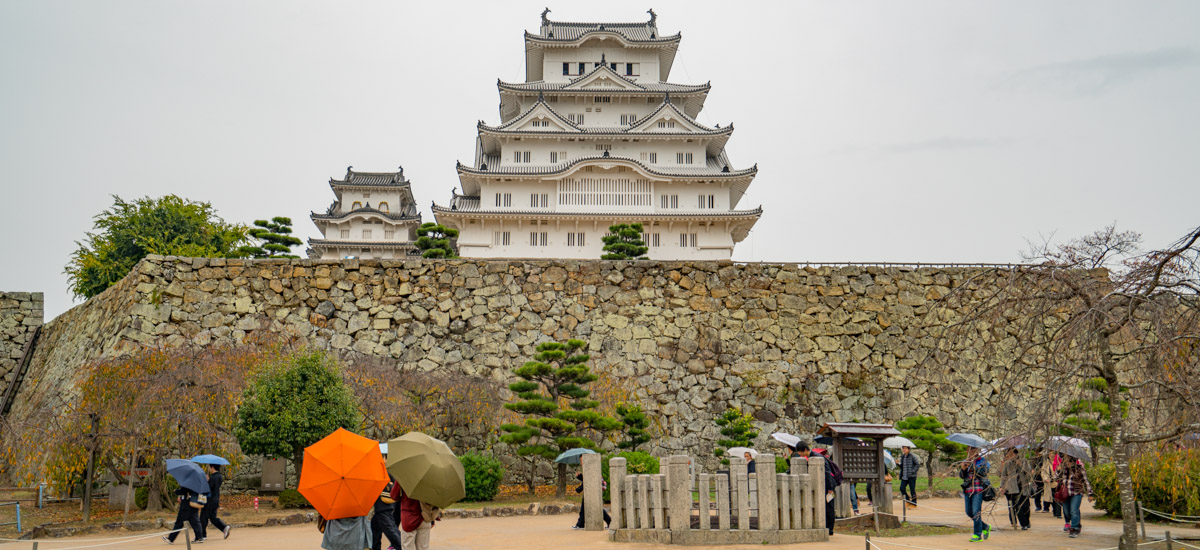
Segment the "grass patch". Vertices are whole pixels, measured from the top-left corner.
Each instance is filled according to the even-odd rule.
[[[525,494],[499,500],[476,502],[459,502],[454,504],[449,508],[460,509],[476,509],[502,507],[525,507],[534,502],[538,502],[544,504],[566,504],[571,503],[578,504],[581,499],[557,499],[553,497],[548,497]]]

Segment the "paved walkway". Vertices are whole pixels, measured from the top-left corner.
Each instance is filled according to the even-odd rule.
[[[502,518],[452,519],[441,522],[433,530],[431,547],[435,549],[460,550],[530,550],[568,548],[572,550],[666,550],[673,547],[648,544],[610,543],[605,532],[572,531],[575,515],[503,517]],[[1121,527],[1119,523],[1095,518],[1100,515],[1085,503],[1083,536],[1070,540],[1062,530],[1062,523],[1048,514],[1033,513],[1033,528],[1028,531],[1011,531],[1003,504],[994,508],[989,522],[999,526],[987,542],[968,544],[969,533],[929,537],[876,538],[874,550],[955,550],[963,548],[1001,550],[1062,549],[1093,550],[1115,546]],[[313,524],[295,526],[235,529],[228,540],[215,539],[196,546],[197,550],[320,549],[320,535]],[[119,540],[97,535],[62,539],[40,539],[38,550],[127,549],[168,548],[158,536],[136,540]],[[932,499],[921,502],[922,506],[908,515],[910,520],[966,525],[969,521],[958,511],[962,502],[956,499]],[[829,542],[791,545],[785,547],[794,550],[860,550],[866,547],[864,537],[836,533]],[[1172,534],[1200,538],[1200,530],[1171,527]],[[33,548],[31,541],[0,545],[0,550]],[[720,550],[763,548],[762,544],[741,546],[703,547]],[[1161,537],[1164,527],[1148,526],[1150,537]],[[172,548],[184,548],[182,538]],[[1164,546],[1160,544],[1148,547],[1155,550]],[[869,510],[864,501],[862,509]]]

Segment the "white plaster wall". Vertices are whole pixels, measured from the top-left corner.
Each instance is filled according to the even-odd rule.
[[[466,225],[461,230],[458,242],[459,255],[466,258],[526,258],[599,259],[603,254],[602,238],[615,221],[543,222],[537,225],[527,222],[489,220]],[[733,246],[732,238],[721,223],[708,228],[693,223],[689,230],[688,223],[676,222],[669,224],[664,222],[654,226],[645,227],[647,232],[660,234],[660,247],[650,247],[648,254],[650,259],[667,260],[717,260],[730,258]],[[585,247],[567,246],[569,232],[584,232]],[[680,246],[680,233],[696,233],[698,246],[694,248]],[[530,246],[531,232],[547,232],[547,246]],[[510,233],[509,246],[495,245],[495,234],[498,230]]]
[[[404,207],[401,191],[396,190],[378,191],[380,190],[366,191],[355,189],[353,190],[343,190],[341,194],[342,200],[337,212],[342,213],[353,211],[353,202],[359,202],[363,208],[369,203],[372,208],[383,210],[380,206],[380,202],[386,202],[388,206],[387,212],[398,213],[403,211]]]
[[[583,157],[590,157],[604,154],[596,145],[608,145],[610,155],[642,161],[642,154],[652,152],[657,153],[657,162],[643,161],[646,165],[667,168],[703,168],[706,163],[706,139],[693,138],[690,144],[685,137],[645,137],[597,138],[593,137],[577,138],[533,138],[526,136],[519,141],[508,137],[501,143],[500,152],[501,167],[548,166],[564,162],[560,157],[557,162],[551,163],[551,151],[567,152],[568,160]],[[531,151],[531,162],[527,164],[514,162],[515,151]],[[692,154],[692,164],[677,164],[677,153],[688,153]]]
[[[619,207],[619,212],[658,213],[711,213],[728,211],[730,204],[730,186],[725,182],[707,183],[691,183],[660,181],[651,181],[651,205],[645,208],[636,206]],[[530,181],[516,182],[481,182],[480,209],[487,211],[519,211],[542,210],[547,212],[564,211],[570,212],[613,211],[614,207],[568,205],[560,209],[558,205],[558,181]],[[592,173],[578,171],[573,177],[602,177],[642,179],[638,173],[630,171],[622,173],[600,171]],[[545,208],[531,206],[531,197],[533,193],[549,195],[549,206]],[[661,195],[678,195],[678,208],[662,208]],[[496,207],[496,194],[511,193],[511,207]],[[714,195],[715,203],[712,209],[699,207],[699,195]]]
[[[585,62],[585,73],[593,69],[593,63],[598,63],[603,53],[606,63],[622,63],[617,72],[629,80],[657,82],[659,75],[658,53],[654,49],[624,49],[617,41],[605,41],[610,45],[555,48],[546,48],[543,60],[543,79],[547,82],[567,82],[577,77],[577,63]],[[625,76],[624,63],[639,63],[638,76]],[[568,76],[562,74],[562,62],[573,63],[572,74]]]

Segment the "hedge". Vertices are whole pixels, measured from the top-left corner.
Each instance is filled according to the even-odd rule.
[[[287,489],[279,493],[277,504],[279,508],[287,509],[302,508],[311,508],[312,506],[302,494],[297,489]]]
[[[1137,456],[1130,463],[1136,499],[1142,502],[1143,507],[1171,514],[1193,516],[1200,516],[1200,450],[1184,450]],[[1106,511],[1110,516],[1121,517],[1120,496],[1114,464],[1102,464],[1089,469],[1088,474],[1096,497],[1095,507]]]
[[[627,463],[627,475],[656,474],[660,472],[658,458],[645,452],[633,451],[627,451],[614,454],[604,454],[602,457],[602,475],[603,479],[608,480],[610,488],[616,480],[611,480],[609,474],[609,459],[617,457],[622,457],[626,459]],[[610,490],[605,490],[603,494],[603,499],[606,503],[610,501]]]
[[[498,493],[505,470],[502,463],[493,457],[473,452],[461,456],[461,461],[464,468],[466,489],[466,495],[463,501],[491,501]]]

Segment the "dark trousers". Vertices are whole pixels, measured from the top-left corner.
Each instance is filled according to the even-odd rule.
[[[835,500],[828,500],[825,504],[826,527],[830,535],[833,534],[836,517],[835,516]]]
[[[207,539],[207,528],[210,522],[219,531],[223,533],[227,526],[227,524],[217,516],[219,505],[214,505],[211,503],[201,510],[199,522],[200,528],[200,537]]]
[[[1006,498],[1008,502],[1010,519],[1010,523],[1018,524],[1022,527],[1030,527],[1030,516],[1029,497],[1017,494],[1006,494]]]
[[[1059,502],[1055,500],[1056,501],[1052,501],[1052,508],[1053,516],[1057,518],[1063,517],[1063,507]]]
[[[1039,482],[1034,483],[1034,492],[1031,498],[1033,499],[1035,506],[1035,510],[1040,512],[1043,508],[1042,497],[1043,499],[1044,482]]]
[[[576,526],[580,528],[585,527],[585,517],[584,506],[582,501],[580,505],[580,510]],[[611,518],[608,512],[602,506],[603,518],[604,522],[606,526],[609,526],[611,522]]]
[[[908,479],[901,479],[900,484],[900,489],[903,499],[915,504],[917,500],[916,493],[916,477]]]
[[[385,535],[392,547],[397,549],[401,549],[401,536],[395,520],[394,509],[387,509],[384,511],[376,511],[371,521],[372,541],[372,550],[382,550],[382,539]],[[400,506],[395,506],[396,510]]]
[[[177,537],[181,531],[177,531],[186,525],[190,525],[194,533],[193,540],[197,539],[202,537],[202,530],[198,518],[198,510],[192,507],[188,501],[181,498],[178,502],[178,508],[177,517],[172,528],[172,533],[168,535],[169,540],[173,542]]]

